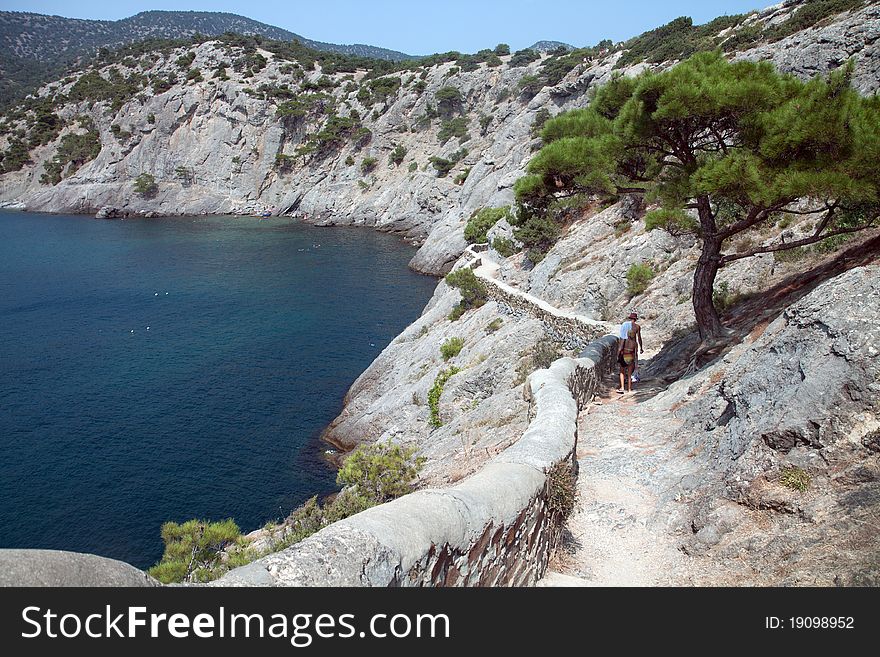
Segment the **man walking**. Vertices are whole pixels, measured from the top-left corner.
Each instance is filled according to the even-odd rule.
[[[638,316],[636,312],[632,311],[625,322],[621,325],[618,337],[619,342],[626,340],[631,329],[634,333],[634,337],[637,342],[639,351],[635,353],[635,361],[633,365],[632,381],[639,382],[638,369],[638,353],[643,353],[643,347],[641,333],[640,334],[641,327],[637,322]]]

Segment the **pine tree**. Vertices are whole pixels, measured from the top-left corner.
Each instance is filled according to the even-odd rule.
[[[806,82],[776,72],[770,63],[728,62],[718,53],[700,53],[668,70],[632,78],[616,77],[597,91],[588,109],[567,112],[547,122],[541,134],[545,145],[528,166],[528,175],[517,182],[515,189],[522,216],[544,215],[560,197],[578,194],[595,194],[611,197],[624,192],[647,194],[662,206],[646,216],[646,227],[696,235],[703,247],[694,275],[693,306],[702,341],[707,344],[725,334],[711,296],[718,269],[742,258],[799,247],[877,225],[880,212],[880,102],[877,97],[863,98],[851,87],[852,62],[824,78],[818,77]],[[804,238],[733,249],[731,237],[775,223],[784,212],[815,217],[814,231]]]

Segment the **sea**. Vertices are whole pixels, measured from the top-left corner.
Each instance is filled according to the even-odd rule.
[[[420,315],[437,282],[407,269],[414,249],[393,236],[361,228],[317,228],[289,218],[179,217],[97,220],[89,217],[0,212],[0,547],[61,549],[103,555],[146,568],[160,560],[163,549],[159,527],[167,521],[234,519],[245,533],[283,516],[309,498],[338,490],[320,435],[340,411],[346,390],[397,334]]]

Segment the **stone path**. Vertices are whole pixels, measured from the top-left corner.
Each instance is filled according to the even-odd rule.
[[[632,393],[621,395],[615,392],[619,382],[616,372],[605,377],[602,393],[580,414],[578,433],[578,503],[567,524],[567,537],[553,567],[538,585],[547,587],[687,585],[706,580],[704,574],[695,575],[695,563],[679,549],[677,535],[688,530],[686,511],[681,503],[682,483],[698,469],[677,439],[680,422],[673,417],[670,406],[674,401],[661,380],[649,378],[635,385]],[[472,253],[482,261],[474,271],[479,277],[547,313],[610,329],[610,325],[560,310],[539,298],[512,287],[497,279],[498,265],[485,253]],[[641,367],[647,370],[650,360],[644,360]]]
[[[649,379],[636,385],[632,394],[619,395],[615,391],[617,384],[614,375],[605,378],[605,391],[580,415],[577,459],[579,466],[577,507],[568,522],[567,543],[559,556],[557,568],[562,574],[582,578],[584,586],[633,586],[688,585],[694,583],[692,559],[678,549],[677,533],[686,530],[683,505],[678,502],[682,480],[696,470],[676,437],[680,422],[671,416],[661,382]]]

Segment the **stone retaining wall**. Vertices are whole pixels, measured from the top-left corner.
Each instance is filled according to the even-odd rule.
[[[496,301],[501,312],[516,317],[531,316],[542,322],[548,335],[567,349],[583,349],[598,337],[614,332],[615,326],[609,323],[595,320],[579,315],[559,310],[541,299],[517,289],[495,278],[494,274],[499,267],[486,252],[487,244],[472,244],[466,250],[466,255],[470,255],[470,261],[463,265],[472,268],[476,274],[485,284],[489,298]]]
[[[531,585],[543,576],[551,553],[558,540],[563,518],[550,504],[550,470],[560,462],[576,468],[577,416],[580,408],[592,398],[603,370],[611,367],[617,339],[607,336],[588,345],[578,359],[564,358],[530,376],[525,388],[533,418],[523,436],[475,475],[448,489],[418,491],[336,523],[296,545],[228,573],[211,585],[226,586],[506,586]]]

